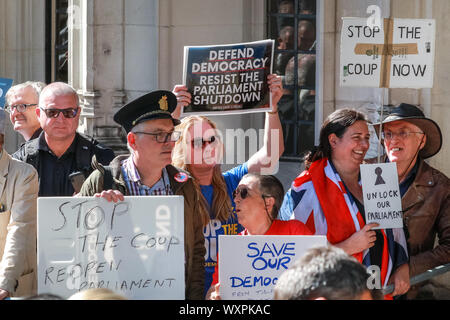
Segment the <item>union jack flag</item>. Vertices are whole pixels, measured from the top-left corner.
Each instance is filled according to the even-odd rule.
[[[309,169],[301,173],[293,182],[284,199],[279,215],[280,220],[296,219],[302,222],[316,235],[326,235],[329,242],[335,244],[345,240],[364,227],[365,223],[363,217],[359,211],[355,201],[352,196],[347,190],[338,173],[329,159],[324,158],[314,162]],[[403,229],[382,229],[381,233],[383,237],[382,264],[380,268],[382,285],[386,286],[390,276],[397,267],[408,262],[407,245]],[[354,255],[357,260],[367,266],[371,265],[369,249]]]

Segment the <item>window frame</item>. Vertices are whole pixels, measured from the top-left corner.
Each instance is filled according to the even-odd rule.
[[[68,19],[68,12],[69,0],[67,0],[67,7],[61,9],[61,0],[46,0],[45,5],[45,82],[50,83],[56,81],[68,82],[68,70],[63,74],[58,74],[57,66],[58,52],[59,48],[58,43],[60,31],[64,29],[56,30],[57,26],[58,15],[66,15]],[[68,52],[68,31],[67,29],[66,38],[67,54]],[[66,62],[66,68],[68,68],[68,59]],[[66,23],[66,28],[68,28],[68,23]]]
[[[293,49],[283,50],[274,48],[274,55],[280,52],[290,53],[294,57],[298,57],[299,54],[312,54],[316,56],[315,73],[315,83],[314,88],[307,86],[298,86],[298,72],[294,72],[294,77],[293,84],[288,86],[294,90],[307,89],[314,89],[316,93],[315,101],[314,120],[305,120],[299,119],[299,102],[297,97],[293,99],[293,103],[295,118],[294,120],[287,120],[281,119],[283,128],[285,124],[294,125],[294,136],[292,137],[293,151],[291,154],[284,154],[280,160],[285,161],[292,161],[297,162],[301,160],[307,150],[299,150],[299,133],[302,125],[313,125],[314,129],[313,146],[318,144],[320,129],[323,113],[323,101],[322,97],[323,91],[322,71],[323,69],[322,56],[323,40],[321,36],[323,28],[323,11],[324,5],[323,0],[316,0],[316,10],[315,14],[302,14],[294,13],[290,14],[284,13],[277,13],[272,7],[279,1],[273,0],[266,0],[266,38],[272,38],[274,28],[273,24],[277,17],[294,18],[294,40]],[[316,33],[315,42],[315,49],[310,51],[297,50],[298,40],[298,22],[303,19],[308,20],[314,20]],[[294,0],[294,9],[298,9],[301,0]],[[294,70],[298,70],[298,59],[294,59]],[[293,97],[296,97],[294,92]],[[282,85],[286,88],[285,84]]]

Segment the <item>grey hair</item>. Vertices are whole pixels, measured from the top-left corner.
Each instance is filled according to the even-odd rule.
[[[22,90],[26,88],[32,88],[38,100],[42,91],[45,87],[47,85],[43,82],[37,81],[26,81],[26,82],[15,85],[10,88],[5,96],[7,106],[8,105],[9,105],[12,94],[17,91]]]
[[[369,277],[365,267],[354,258],[348,255],[343,250],[333,246],[319,247],[310,249],[286,271],[280,276],[274,290],[274,298],[277,300],[310,300],[322,297],[328,300],[350,300],[359,299],[364,292],[369,290],[367,286],[367,281]],[[373,299],[377,299],[381,298],[380,293],[375,290],[370,290]]]

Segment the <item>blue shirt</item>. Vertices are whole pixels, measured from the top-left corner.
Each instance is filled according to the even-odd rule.
[[[218,235],[235,235],[244,230],[244,227],[239,224],[236,213],[234,200],[232,196],[233,191],[235,190],[243,176],[248,173],[248,168],[247,163],[245,163],[223,173],[222,172],[227,188],[228,194],[231,200],[232,208],[232,212],[230,218],[226,221],[222,221],[214,219],[215,213],[210,210],[210,222],[204,229],[205,245],[206,249],[205,260],[205,287],[204,296],[211,285],[215,267],[217,263],[218,243]],[[212,206],[214,189],[212,185],[205,186],[201,185],[201,191],[211,209]]]

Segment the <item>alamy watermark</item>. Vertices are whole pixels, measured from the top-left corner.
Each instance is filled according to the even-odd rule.
[[[195,122],[193,126],[193,135],[189,131],[185,131],[185,137],[179,138],[184,140],[183,144],[185,159],[185,164],[230,164],[243,163],[256,154],[261,168],[261,174],[275,174],[278,170],[278,165],[280,145],[280,133],[278,129],[270,129],[267,137],[264,129],[257,129],[251,128],[244,131],[243,129],[225,129],[225,136],[220,129],[216,129],[210,128],[203,131],[201,122]]]

